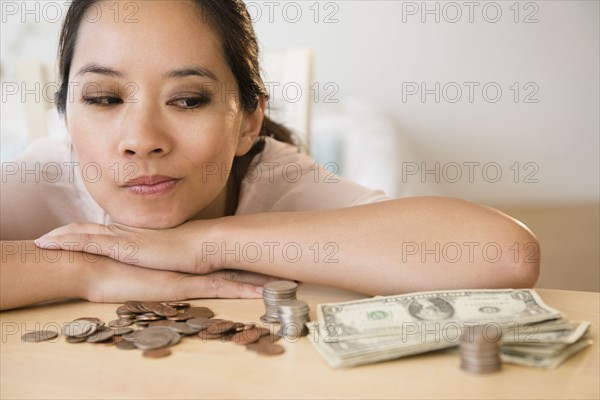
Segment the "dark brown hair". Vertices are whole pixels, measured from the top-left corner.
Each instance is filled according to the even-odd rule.
[[[258,105],[259,97],[269,97],[260,73],[259,55],[259,48],[248,10],[242,0],[192,0],[198,7],[202,15],[207,21],[220,38],[225,58],[237,82],[239,90],[242,109],[248,112],[254,111]],[[59,40],[58,55],[58,62],[60,86],[56,94],[56,103],[59,113],[65,114],[67,101],[70,70],[76,45],[79,28],[87,10],[100,0],[73,0],[64,19]],[[259,138],[251,149],[245,156],[235,157],[232,170],[236,191],[247,172],[252,158],[264,149],[264,137],[269,136],[283,142],[294,144],[291,131],[281,124],[273,121],[265,115]]]

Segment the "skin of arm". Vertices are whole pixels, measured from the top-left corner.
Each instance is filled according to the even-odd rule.
[[[204,255],[204,260],[210,260],[211,270],[227,267],[281,276],[302,281],[329,285],[373,295],[388,295],[406,292],[442,289],[532,287],[538,279],[540,265],[539,242],[523,224],[493,209],[456,199],[436,197],[414,197],[349,208],[317,212],[255,214],[221,219],[214,229],[213,246],[203,243],[204,250],[213,256]],[[262,245],[261,262],[255,261],[257,254],[256,247]],[[235,248],[240,257],[233,257]]]
[[[1,241],[2,253],[0,267],[0,310],[8,309],[49,300],[64,298],[84,298],[88,277],[83,263],[85,254],[60,250],[38,249],[32,241]]]
[[[155,269],[167,269],[195,274],[205,274],[229,268],[276,276],[306,282],[324,284],[372,295],[443,289],[532,287],[538,279],[540,264],[539,242],[523,224],[493,209],[457,199],[438,197],[412,197],[347,208],[323,211],[250,214],[207,220],[190,221],[170,230],[149,230],[115,225],[75,224],[59,228],[36,241],[39,246],[64,246],[68,243],[77,243],[73,250],[93,250],[110,257],[118,256],[121,261]],[[125,259],[126,251],[112,252],[117,244],[122,250],[133,245],[136,250],[135,258]]]
[[[261,285],[276,278],[240,271],[223,270],[210,274],[200,276],[169,271],[160,271],[121,263],[108,257],[76,251],[37,248],[32,241],[3,241],[0,268],[0,310],[12,309],[45,301],[69,298],[78,298],[96,302],[122,302],[132,299],[141,299],[149,301],[172,301],[193,298],[213,297],[236,298],[260,298],[262,291]]]

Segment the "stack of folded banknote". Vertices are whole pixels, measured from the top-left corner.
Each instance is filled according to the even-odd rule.
[[[500,336],[502,340],[501,357],[503,361],[527,366],[553,368],[570,356],[590,345],[591,341],[584,336],[589,326],[589,321],[569,321],[563,318],[560,312],[546,305],[535,291],[530,289],[499,289],[495,290],[468,290],[423,292],[391,296],[379,297],[347,302],[318,305],[317,312],[318,321],[307,324],[312,333],[309,337],[317,350],[333,368],[346,367],[376,362],[457,346],[463,333],[477,325],[485,325],[484,331],[490,341]]]

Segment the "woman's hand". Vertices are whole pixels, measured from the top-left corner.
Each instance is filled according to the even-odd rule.
[[[224,270],[204,275],[194,275],[168,271],[161,271],[123,264],[106,257],[93,255],[89,255],[85,257],[89,261],[86,266],[87,272],[85,299],[94,302],[123,302],[129,300],[162,301],[173,301],[200,298],[260,298],[262,294],[262,285],[277,278],[245,271]]]
[[[206,274],[219,270],[218,263],[213,263],[209,257],[201,253],[205,243],[198,243],[198,237],[203,237],[202,232],[208,230],[209,221],[194,221],[183,224],[176,228],[159,230],[136,228],[118,224],[114,224],[109,226],[91,223],[75,223],[58,228],[35,240],[36,245],[41,248],[70,250],[105,256],[124,263],[148,268],[197,274]]]

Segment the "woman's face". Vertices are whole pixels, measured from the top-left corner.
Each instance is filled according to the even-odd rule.
[[[223,216],[225,204],[225,185],[231,170],[233,156],[247,153],[257,136],[262,120],[261,106],[253,113],[244,113],[240,106],[238,89],[235,78],[225,60],[218,36],[213,32],[197,7],[192,2],[152,1],[138,1],[133,8],[115,10],[115,2],[97,2],[81,23],[70,72],[70,89],[66,110],[66,122],[86,187],[101,207],[106,210],[115,222],[137,227],[164,228],[176,226],[190,219]]]

